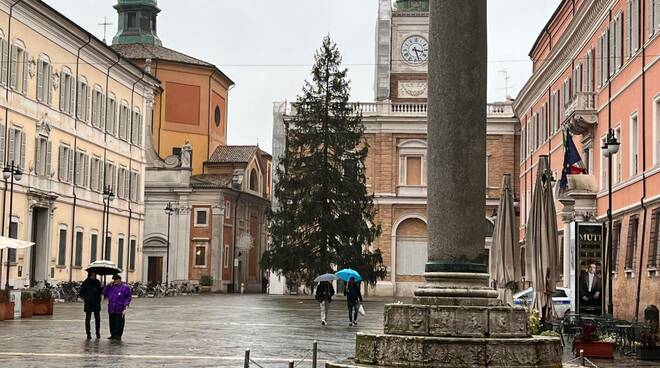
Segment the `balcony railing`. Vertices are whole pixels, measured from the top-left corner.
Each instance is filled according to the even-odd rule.
[[[579,135],[587,133],[597,122],[596,96],[595,92],[577,92],[572,101],[565,105],[564,120],[571,132]]]
[[[384,101],[382,102],[352,102],[348,104],[354,113],[360,113],[365,116],[373,116],[377,115],[386,116],[426,116],[428,111],[428,103],[405,103]],[[487,115],[490,117],[514,117],[514,112],[511,103],[489,103],[487,106]],[[286,115],[295,115],[298,109],[295,103],[287,106],[285,112]]]

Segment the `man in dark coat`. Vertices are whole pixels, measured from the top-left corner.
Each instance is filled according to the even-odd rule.
[[[595,263],[590,263],[587,272],[583,273],[580,279],[580,294],[582,301],[582,305],[594,308],[601,306],[602,282],[600,276],[596,274],[597,267]]]
[[[323,326],[325,326],[330,304],[335,293],[333,286],[330,282],[326,281],[321,281],[316,289],[316,293],[315,298],[319,302],[321,311],[321,322]]]
[[[346,295],[347,299],[348,310],[349,316],[349,326],[357,326],[357,321],[359,308],[362,301],[362,297],[359,283],[357,283],[354,277],[351,277],[344,291],[344,295]]]
[[[96,274],[92,272],[88,272],[88,277],[82,284],[80,290],[80,295],[84,302],[84,310],[86,314],[85,324],[87,339],[91,339],[90,322],[92,313],[94,314],[96,335],[97,339],[100,338],[100,313],[101,305],[102,289],[100,281],[96,278]]]

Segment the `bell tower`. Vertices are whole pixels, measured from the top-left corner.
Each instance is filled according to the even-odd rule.
[[[126,44],[148,44],[161,46],[162,43],[157,34],[157,14],[161,11],[157,6],[157,0],[118,0],[118,3],[113,7],[117,10],[118,16],[118,31],[112,42],[113,45]]]

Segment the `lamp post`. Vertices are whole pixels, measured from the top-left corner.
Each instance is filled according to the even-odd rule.
[[[620,143],[614,134],[614,130],[610,128],[607,135],[606,140],[601,149],[603,156],[608,159],[608,204],[607,217],[608,221],[607,252],[607,265],[608,297],[607,313],[613,316],[613,295],[612,275],[613,265],[612,238],[613,234],[612,213],[612,155],[618,153],[620,147]]]
[[[3,177],[6,185],[8,179],[10,182],[10,200],[8,220],[9,220],[9,228],[11,228],[11,221],[13,213],[13,197],[14,181],[21,181],[23,173],[20,168],[16,165],[13,159],[10,164],[3,169]],[[10,251],[11,250],[7,249],[7,258],[6,277],[5,286],[7,290],[9,288],[10,262]],[[10,232],[9,237],[15,237],[14,238],[18,235],[13,233],[13,236]],[[3,260],[0,258],[0,262]]]
[[[110,204],[114,199],[114,194],[110,185],[104,186],[103,195],[103,225],[101,255],[101,259],[106,259],[105,255],[106,249],[106,244],[108,231],[109,221],[109,212]]]
[[[167,229],[167,237],[166,260],[166,288],[169,284],[169,269],[170,247],[170,222],[171,216],[174,212],[174,210],[170,202],[169,201],[167,205],[165,208],[165,214],[166,212],[168,218]]]

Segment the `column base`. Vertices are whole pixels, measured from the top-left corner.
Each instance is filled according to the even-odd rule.
[[[446,272],[425,272],[426,284],[422,285],[415,291],[415,295],[421,304],[458,305],[466,305],[466,298],[473,299],[468,305],[496,305],[498,296],[497,291],[490,287],[490,277],[488,273]]]

